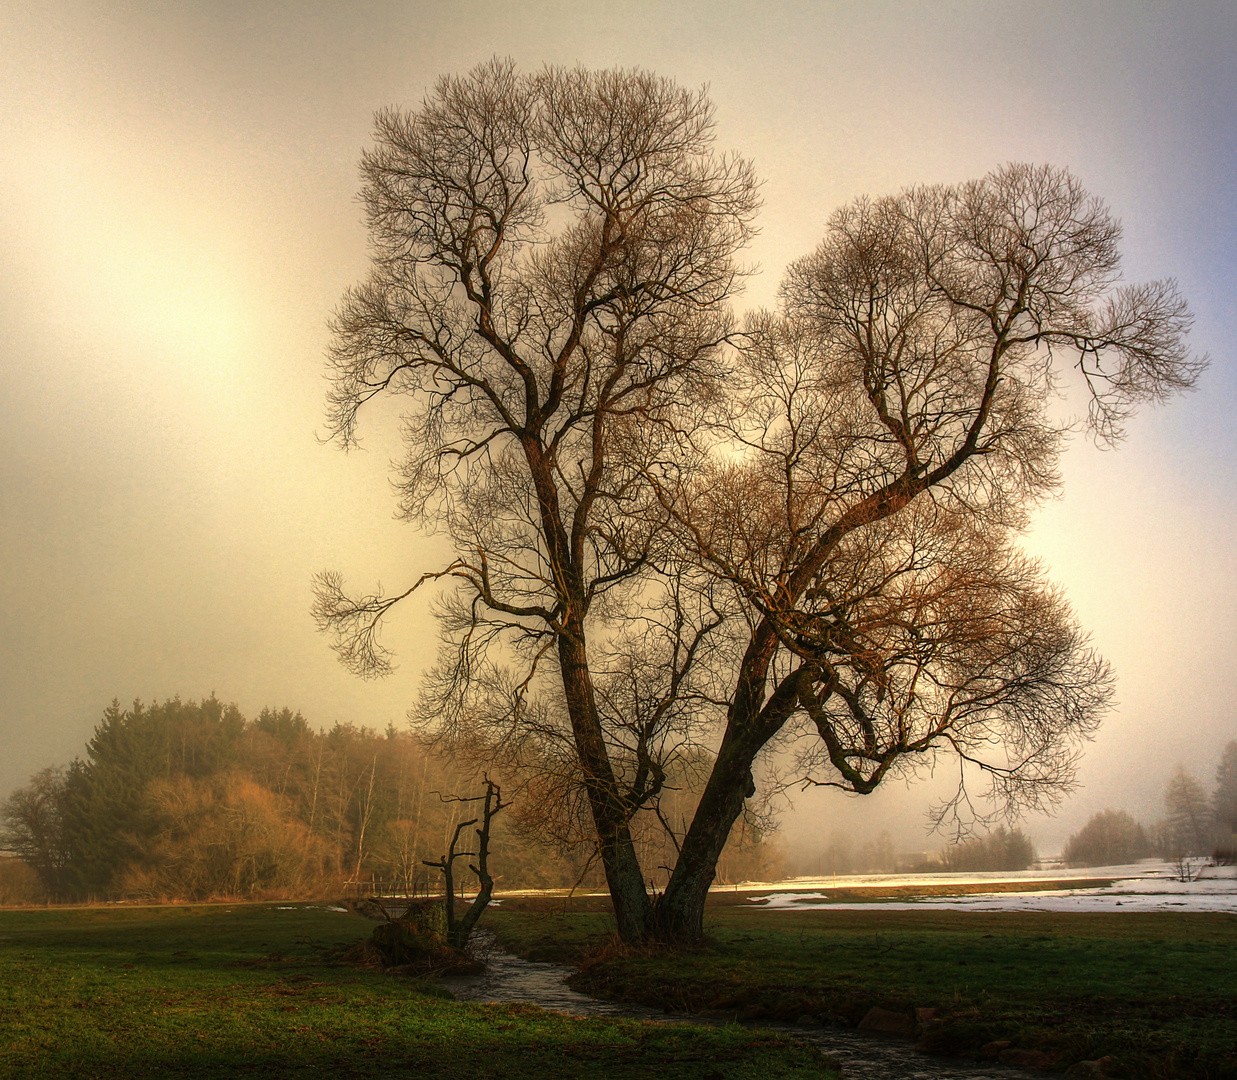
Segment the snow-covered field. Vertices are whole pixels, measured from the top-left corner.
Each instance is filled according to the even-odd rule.
[[[956,874],[880,875],[798,879],[776,883],[744,883],[738,890],[764,895],[750,895],[751,900],[773,910],[866,909],[876,906],[889,910],[942,909],[993,911],[1176,911],[1237,913],[1237,867],[1194,866],[1198,878],[1188,882],[1177,880],[1174,865],[1149,859],[1133,865],[1006,873]],[[820,890],[828,888],[871,889],[876,893],[893,888],[912,888],[957,886],[959,893],[888,898],[874,895],[872,901],[832,901]],[[1113,879],[1110,887],[1069,887],[1069,880],[1084,880]],[[982,886],[1014,883],[1023,887],[1015,891],[983,891]],[[1036,881],[1051,887],[1035,889]]]

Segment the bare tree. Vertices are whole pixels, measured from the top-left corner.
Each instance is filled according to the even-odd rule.
[[[68,796],[67,771],[61,767],[48,767],[34,775],[27,786],[14,791],[0,806],[0,849],[10,852],[34,870],[47,894],[55,899],[63,898],[68,890],[67,876],[72,855],[65,824],[66,801]]]
[[[494,882],[488,863],[492,820],[506,805],[501,801],[501,789],[487,777],[485,781],[486,789],[484,795],[473,797],[450,797],[448,801],[482,804],[482,816],[457,823],[455,827],[446,853],[437,860],[423,860],[424,864],[441,870],[444,878],[444,906],[447,942],[452,948],[463,950],[476,924],[492,898]],[[454,865],[457,858],[473,857],[477,860],[468,867],[478,879],[478,891],[462,917],[457,917]],[[480,820],[480,827],[475,830],[477,841],[477,852],[456,850],[461,834],[466,828],[477,825]]]
[[[399,473],[404,515],[452,536],[458,558],[420,581],[453,578],[461,588],[443,612],[450,645],[443,660],[444,682],[464,697],[484,664],[494,664],[507,685],[505,713],[518,718],[539,675],[555,667],[575,756],[623,937],[635,940],[646,932],[650,904],[627,824],[657,781],[626,783],[614,771],[591,670],[590,638],[607,602],[654,558],[659,524],[631,513],[644,482],[621,451],[633,428],[649,439],[668,414],[706,393],[731,324],[727,303],[740,277],[732,255],[750,234],[756,185],[748,163],[712,151],[712,107],[704,96],[645,73],[548,69],[528,77],[495,60],[460,78],[443,78],[417,113],[386,111],[377,116],[377,147],[363,157],[364,194],[374,251],[371,279],[347,294],[336,316],[330,431],[345,446],[354,440],[358,409],[380,393],[404,397],[407,455]],[[341,657],[363,674],[381,673],[389,662],[373,636],[383,615],[401,596],[349,598],[334,575],[318,581],[317,618],[337,632]]]
[[[1087,396],[1089,430],[1102,442],[1113,443],[1138,402],[1158,401],[1191,385],[1202,366],[1183,344],[1191,317],[1171,282],[1119,287],[1118,225],[1068,172],[1014,164],[963,186],[919,188],[878,200],[862,199],[837,211],[817,252],[792,265],[783,284],[781,313],[749,319],[747,345],[714,420],[723,449],[696,473],[661,485],[663,504],[708,572],[734,585],[752,609],[753,630],[743,655],[715,767],[662,902],[662,926],[698,938],[704,899],[721,842],[753,787],[752,762],[775,737],[801,744],[801,780],[865,794],[888,776],[947,753],[989,776],[995,796],[1013,809],[1049,801],[1068,788],[1079,743],[1093,732],[1110,693],[1109,669],[1090,649],[1062,597],[1011,544],[1036,502],[1057,485],[1056,461],[1067,426],[1053,421],[1046,406],[1072,367]]]
[[[440,606],[447,644],[420,711],[453,746],[551,779],[558,833],[597,845],[623,938],[700,939],[704,900],[733,822],[752,805],[755,760],[769,746],[796,746],[799,781],[862,792],[943,752],[987,775],[1008,807],[1038,805],[1068,787],[1079,742],[1093,731],[1109,695],[1110,675],[1041,571],[1012,546],[1036,501],[1053,489],[1064,426],[1046,408],[1071,369],[1086,393],[1090,431],[1111,444],[1134,408],[1190,386],[1200,367],[1183,345],[1190,314],[1171,283],[1119,286],[1116,221],[1067,172],[1013,165],[966,185],[917,189],[840,209],[818,251],[790,267],[779,313],[757,313],[738,335],[727,307],[739,277],[733,255],[751,232],[756,183],[746,162],[714,154],[709,101],[645,73],[548,70],[526,77],[498,60],[440,84],[417,113],[379,113],[376,148],[363,158],[364,194],[374,248],[372,276],[341,303],[332,355],[331,432],[345,446],[354,442],[359,409],[379,394],[404,398],[407,454],[399,475],[404,515],[450,534],[457,558],[397,595],[348,596],[336,575],[319,576],[316,616],[355,671],[380,675],[390,664],[375,635],[390,608],[425,582],[453,578],[459,587]],[[631,832],[640,816],[660,821],[678,852],[665,894],[651,901]],[[699,760],[701,746],[717,752],[687,829],[658,812],[671,772]]]

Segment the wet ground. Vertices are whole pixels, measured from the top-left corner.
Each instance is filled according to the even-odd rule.
[[[489,969],[482,975],[448,977],[440,982],[460,1000],[487,1003],[529,1003],[571,1015],[596,1015],[615,1016],[661,1023],[718,1023],[711,1018],[669,1014],[649,1008],[604,1001],[579,993],[565,983],[572,969],[549,963],[527,961],[496,949],[490,939],[482,945]],[[918,1054],[908,1042],[864,1035],[847,1028],[761,1023],[760,1028],[777,1031],[818,1046],[840,1062],[846,1080],[1014,1080],[1033,1077],[1042,1079],[1046,1074],[995,1065],[981,1065]]]

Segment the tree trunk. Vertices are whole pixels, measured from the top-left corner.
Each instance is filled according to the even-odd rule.
[[[584,646],[583,628],[578,619],[569,619],[567,629],[559,638],[560,663],[566,702],[597,834],[599,851],[613,905],[619,936],[625,942],[634,944],[645,940],[651,928],[652,907],[628,826],[628,815],[620,797],[603,737]]]
[[[731,705],[727,727],[712,770],[680,850],[671,878],[653,913],[654,936],[669,944],[692,945],[703,942],[703,913],[709,890],[715,878],[718,860],[747,798],[756,794],[752,766],[759,751],[780,728],[789,714],[784,701],[769,702],[779,707],[765,710],[767,675],[778,642],[767,619],[758,626],[744,656],[735,698]],[[774,698],[785,697],[785,690],[780,687]]]
[[[760,747],[737,735],[732,725],[728,730],[686,836],[666,890],[659,898],[653,916],[653,933],[657,939],[668,944],[695,945],[703,941],[703,913],[709,890],[715,879],[717,864],[734,824],[743,810],[745,800],[756,793],[751,767]]]
[[[460,951],[465,948],[473,929],[492,898],[494,880],[488,869],[489,842],[493,817],[506,806],[501,801],[501,791],[487,776],[480,829],[475,830],[478,840],[477,863],[469,866],[478,878],[478,891],[471,904],[454,927],[450,944]]]

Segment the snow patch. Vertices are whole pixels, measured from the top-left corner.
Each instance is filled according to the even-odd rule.
[[[1071,871],[1030,871],[1011,874],[868,876],[836,880],[837,887],[865,887],[966,886],[1040,880],[1058,885],[1072,877],[1082,879],[1118,878],[1109,887],[1061,888],[1015,892],[985,892],[890,899],[875,897],[869,901],[833,901],[822,891],[801,888],[812,879],[795,879],[796,890],[777,891],[748,899],[770,910],[861,910],[879,907],[885,910],[939,909],[989,911],[1144,911],[1237,912],[1237,867],[1204,867],[1196,879],[1187,883],[1176,879],[1169,863],[1147,862],[1130,866],[1089,868]]]

